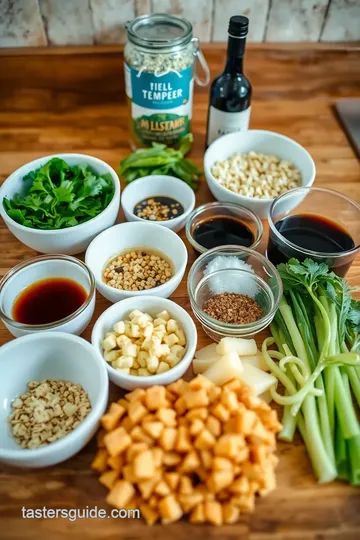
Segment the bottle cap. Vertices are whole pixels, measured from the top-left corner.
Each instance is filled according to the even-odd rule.
[[[229,35],[240,38],[242,38],[246,37],[248,32],[249,20],[248,18],[244,16],[237,15],[230,18],[228,31]]]

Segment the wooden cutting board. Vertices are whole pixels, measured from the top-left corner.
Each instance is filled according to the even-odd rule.
[[[259,501],[254,515],[242,517],[240,524],[217,527],[191,525],[183,521],[167,527],[162,526],[148,527],[140,520],[100,519],[80,519],[74,522],[63,519],[22,519],[22,508],[108,508],[104,501],[105,491],[89,467],[96,447],[93,441],[75,457],[57,466],[37,471],[13,469],[0,465],[0,537],[7,540],[39,539],[56,540],[66,537],[70,540],[91,539],[137,539],[143,536],[159,540],[190,537],[196,539],[211,537],[227,540],[235,538],[258,540],[355,540],[360,538],[360,490],[339,482],[321,486],[315,482],[303,443],[298,439],[291,445],[279,443],[278,489],[267,498]],[[127,124],[128,118],[124,92],[122,65],[122,51],[118,48],[84,48],[13,50],[0,52],[0,177],[1,181],[22,164],[41,156],[61,152],[76,152],[87,153],[103,159],[117,169],[119,160],[129,153]],[[294,138],[312,154],[317,168],[316,184],[337,189],[360,202],[360,166],[333,113],[332,107],[337,98],[360,96],[360,55],[358,46],[262,44],[248,46],[246,58],[246,71],[254,87],[251,127],[274,130]],[[193,130],[195,143],[191,157],[201,166],[203,157],[208,95],[208,89],[195,89]],[[0,275],[21,261],[36,254],[18,242],[1,223],[0,228],[1,255]],[[213,76],[221,71],[224,61],[225,50],[223,45],[216,44],[203,47]],[[190,311],[185,277],[181,285],[171,298]],[[93,323],[110,304],[98,294],[96,312],[83,337],[89,339]],[[360,286],[360,257],[347,274],[350,284]],[[204,180],[197,196],[197,205],[213,200]],[[0,345],[13,339],[1,323],[0,330]],[[199,326],[199,348],[210,341]],[[195,259],[195,254],[189,246],[189,267]],[[121,390],[112,386],[111,395],[118,398]],[[268,239],[266,230],[263,247]]]

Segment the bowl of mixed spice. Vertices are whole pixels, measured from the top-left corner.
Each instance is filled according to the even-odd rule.
[[[161,175],[145,176],[132,182],[124,190],[122,196],[122,206],[127,221],[148,221],[162,225],[176,232],[180,231],[185,225],[187,218],[194,208],[195,204],[195,197],[194,192],[186,183],[179,179],[171,176]]]
[[[217,341],[224,337],[252,337],[269,325],[275,314],[282,296],[282,285],[280,277],[275,267],[262,255],[252,249],[231,245],[211,249],[200,256],[191,267],[188,278],[188,292],[193,312],[202,325],[206,333],[213,339]]]

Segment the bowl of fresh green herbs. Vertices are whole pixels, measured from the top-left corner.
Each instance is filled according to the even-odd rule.
[[[95,236],[115,223],[120,205],[120,182],[114,170],[102,160],[91,156],[80,154],[60,154],[37,159],[19,168],[5,180],[0,190],[0,213],[10,231],[24,244],[41,253],[54,253],[75,254],[84,251]]]

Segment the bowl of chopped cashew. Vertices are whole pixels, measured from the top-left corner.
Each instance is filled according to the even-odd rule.
[[[263,219],[267,218],[273,200],[280,195],[291,189],[299,187],[309,187],[313,184],[315,177],[315,164],[309,152],[297,142],[283,135],[274,132],[262,130],[251,130],[244,132],[236,132],[225,135],[219,138],[210,145],[205,154],[204,161],[204,171],[209,188],[217,201],[234,203],[247,207]]]
[[[35,333],[21,337],[2,346],[0,352],[0,362],[3,368],[0,383],[0,462],[9,465],[28,468],[36,468],[54,465],[71,457],[82,449],[96,432],[100,418],[106,409],[108,397],[108,377],[104,362],[99,352],[83,338],[61,332],[49,331]]]

